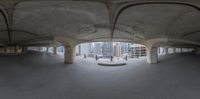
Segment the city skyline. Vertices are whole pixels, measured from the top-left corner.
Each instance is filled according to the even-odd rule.
[[[139,48],[144,52],[135,52],[133,53],[140,53],[139,55],[140,56],[144,56],[146,55],[141,55],[141,53],[143,54],[145,54],[147,53],[143,51],[146,51],[144,46],[139,44],[135,44],[124,42],[93,42],[89,43],[85,43],[78,45],[77,52],[78,55],[85,55],[91,57],[93,57],[97,55],[97,56],[101,56],[107,58],[112,56],[117,57],[122,57],[124,56],[135,57],[131,55],[135,55],[137,54],[132,54],[134,49],[132,48],[135,47],[141,47],[143,48]],[[136,50],[139,51],[141,50]]]

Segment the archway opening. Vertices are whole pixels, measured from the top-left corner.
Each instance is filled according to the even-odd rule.
[[[82,43],[78,45],[77,44],[76,51],[76,56],[79,56],[95,58],[95,56],[99,56],[97,57],[106,59],[111,57],[112,56],[116,58],[122,58],[126,56],[130,58],[145,57],[146,55],[146,49],[144,45],[132,43],[124,42],[90,42],[88,43]]]
[[[96,64],[101,64],[105,63],[109,65],[117,65],[121,64],[125,65],[126,63],[131,61],[135,59],[147,58],[146,57],[146,49],[144,45],[132,43],[126,42],[90,42],[86,43],[82,43],[76,46],[75,51],[75,55],[77,59],[78,57],[77,61],[83,59],[89,61],[95,61],[98,63]]]

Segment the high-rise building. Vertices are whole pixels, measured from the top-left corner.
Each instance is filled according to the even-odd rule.
[[[93,53],[96,55],[102,55],[102,42],[95,42],[94,44]]]
[[[121,49],[122,53],[121,51],[122,55],[128,55],[129,51],[129,45],[131,44],[127,43],[121,43],[121,47],[122,51]]]
[[[133,44],[121,42],[94,42],[92,43],[88,43],[80,44],[78,48],[79,48],[79,55],[84,55],[84,54],[90,57],[94,57],[95,55],[102,56],[105,58],[108,58],[112,56],[117,57],[121,57],[126,56],[135,57],[146,56],[146,50],[145,46],[138,44]]]
[[[114,42],[113,45],[114,50],[113,48],[114,51],[113,56],[117,57],[121,57],[122,55],[121,51],[122,53],[121,49],[122,51],[121,47],[121,43],[119,42]]]
[[[80,50],[81,48],[80,53],[80,55],[87,55],[87,56],[91,54],[92,52],[92,44],[90,43],[83,43],[85,44],[80,44]]]
[[[136,44],[130,44],[129,52],[129,56],[132,58],[137,57],[146,56],[146,49],[144,45]]]
[[[103,42],[102,47],[102,53],[103,57],[107,57],[106,58],[113,56],[113,42]]]

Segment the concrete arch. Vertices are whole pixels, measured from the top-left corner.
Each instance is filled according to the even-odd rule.
[[[113,20],[114,20],[113,23],[112,31],[114,31],[115,30],[118,19],[122,12],[131,7],[143,5],[156,4],[166,4],[181,5],[188,6],[193,8],[200,12],[200,7],[197,6],[191,3],[185,2],[171,1],[147,1],[145,2],[128,2],[120,3],[120,4],[116,11],[115,16]],[[112,35],[114,35],[113,33]]]
[[[6,26],[6,27],[8,34],[8,40],[10,45],[12,43],[12,39],[9,25],[9,21],[7,17],[7,15],[4,9],[3,10],[3,6],[0,5],[0,12],[4,19]]]
[[[169,24],[167,28],[166,29],[166,34],[170,34],[170,33],[177,21],[181,18],[186,16],[186,15],[191,13],[193,11],[189,11],[188,10],[184,11],[176,16]]]
[[[55,37],[55,41],[59,42],[63,45],[65,49],[64,58],[64,62],[67,64],[72,64],[74,62],[75,54],[75,48],[78,43],[77,41],[71,38],[65,37]]]
[[[159,43],[163,42],[167,42],[168,40],[168,38],[155,38],[157,39],[152,39],[144,41],[143,43],[145,46],[147,50],[147,63],[151,63],[150,64],[154,63],[158,63],[158,60],[157,47],[156,45]]]
[[[164,43],[173,42],[178,43],[189,44],[193,45],[200,46],[200,43],[198,42],[187,40],[182,39],[178,39],[172,38],[173,39],[165,38],[153,38],[155,39],[150,39],[143,42],[141,43],[144,44],[146,46],[147,50],[147,63],[158,63],[158,59],[157,48],[158,48],[160,44]]]

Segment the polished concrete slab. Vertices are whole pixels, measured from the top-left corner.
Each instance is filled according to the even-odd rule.
[[[76,63],[69,65],[64,65],[62,56],[50,54],[38,53],[28,53],[18,56],[0,56],[0,99],[199,99],[200,95],[200,56],[189,54],[184,54],[168,55],[165,57],[161,56],[159,59],[159,64],[147,64],[145,58],[135,59],[129,60],[125,66],[101,66],[97,65],[95,59],[91,59],[89,58],[85,59],[81,57],[76,58]]]

